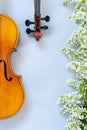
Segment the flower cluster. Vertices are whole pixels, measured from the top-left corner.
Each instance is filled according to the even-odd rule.
[[[73,12],[72,16],[68,17],[71,19],[73,19],[77,22],[75,23],[79,23],[79,25],[78,30],[71,35],[67,42],[68,44],[72,44],[72,47],[70,48],[66,48],[62,49],[63,53],[69,57],[73,60],[68,64],[68,68],[72,71],[77,78],[77,80],[71,80],[73,79],[68,80],[69,85],[75,88],[76,90],[76,91],[66,95],[59,97],[61,98],[57,101],[61,104],[63,104],[63,106],[61,110],[61,113],[67,113],[69,114],[69,118],[66,125],[67,129],[68,130],[87,130],[87,0],[65,0],[64,3],[66,5],[70,4],[74,2],[75,4],[74,12]]]

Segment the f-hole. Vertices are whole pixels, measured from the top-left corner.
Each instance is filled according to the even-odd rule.
[[[8,79],[7,75],[7,71],[6,62],[4,60],[0,60],[0,63],[2,63],[3,61],[4,65],[4,75],[7,81],[12,81],[12,77],[9,77]]]

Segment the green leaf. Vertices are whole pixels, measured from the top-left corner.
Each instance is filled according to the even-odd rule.
[[[82,94],[83,94],[85,86],[84,82],[83,84],[82,82],[79,87],[79,93]]]

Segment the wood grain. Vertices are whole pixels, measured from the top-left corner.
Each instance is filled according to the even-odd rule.
[[[8,118],[16,114],[21,108],[24,102],[24,98],[25,96],[22,82],[21,81],[21,76],[17,76],[12,70],[10,62],[10,56],[13,51],[16,51],[16,47],[18,42],[19,34],[18,28],[14,21],[10,18],[6,16],[2,15],[0,15],[0,60],[4,60],[6,64],[6,70],[7,68],[6,72],[8,77],[12,77],[12,81],[7,81],[4,74],[4,65],[2,61],[0,64],[0,119],[3,119]]]

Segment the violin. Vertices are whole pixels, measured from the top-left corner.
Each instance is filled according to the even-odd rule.
[[[24,102],[24,92],[23,85],[21,80],[21,76],[17,76],[12,70],[10,63],[10,56],[13,51],[16,51],[16,47],[18,42],[19,34],[18,28],[15,22],[10,18],[4,15],[0,15],[0,119],[8,118],[16,114],[21,108]]]
[[[41,26],[41,20],[46,20],[44,21],[49,22],[50,21],[50,17],[48,15],[43,18],[41,18],[41,15],[40,10],[41,0],[34,0],[34,5],[35,11],[34,18],[34,22],[31,22],[31,21],[27,19],[25,22],[26,27],[27,26],[31,26],[29,25],[34,24],[34,30],[32,30],[29,28],[26,29],[26,33],[29,34],[33,33],[34,38],[38,41],[39,41],[39,40],[42,36],[41,29],[47,30],[48,28],[48,26]]]

